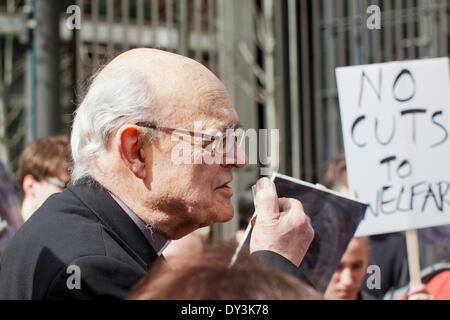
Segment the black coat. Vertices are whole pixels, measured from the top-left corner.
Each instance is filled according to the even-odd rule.
[[[8,246],[0,262],[0,299],[82,299],[105,298],[123,298],[127,296],[130,289],[149,269],[158,257],[140,230],[105,189],[97,183],[86,181],[76,185],[71,185],[62,193],[51,196],[44,204],[17,233]],[[79,267],[81,283],[81,289],[73,288],[76,270],[68,267],[73,265]]]
[[[159,257],[136,225],[102,186],[90,179],[76,185],[70,184],[64,192],[50,197],[19,230],[9,244],[0,261],[0,300],[11,299],[73,299],[124,298],[128,295],[129,291],[146,273]],[[251,254],[254,258],[269,267],[295,275],[298,269],[287,259],[273,252],[267,251],[261,251]],[[80,272],[81,289],[73,288],[75,271],[72,266],[78,267]]]

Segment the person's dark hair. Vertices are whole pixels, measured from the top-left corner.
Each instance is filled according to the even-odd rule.
[[[245,189],[245,190],[240,193],[238,200],[238,207],[239,225],[239,229],[246,229],[253,215],[255,210],[254,206],[252,190],[251,189],[251,185]]]
[[[269,269],[259,264],[248,255],[241,255],[233,266],[228,267],[234,250],[221,246],[205,248],[202,255],[186,259],[172,267],[162,263],[154,267],[131,291],[128,300],[272,300],[305,300],[322,299],[321,295],[298,279],[276,270]]]
[[[47,178],[70,177],[73,163],[69,138],[65,136],[55,136],[53,137],[36,139],[25,147],[20,156],[18,166],[18,181],[20,189],[23,183],[24,177],[29,174],[33,176],[36,181],[41,181]]]
[[[337,156],[331,161],[329,166],[323,178],[322,184],[329,189],[337,190],[344,187],[348,187],[347,173],[345,155],[342,153]]]

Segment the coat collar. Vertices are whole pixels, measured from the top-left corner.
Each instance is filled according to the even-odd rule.
[[[92,178],[88,177],[74,184],[70,183],[67,190],[75,195],[101,222],[107,229],[115,240],[131,255],[135,258],[137,262],[147,270],[158,257],[158,256],[140,230],[127,214],[111,196],[107,190]]]

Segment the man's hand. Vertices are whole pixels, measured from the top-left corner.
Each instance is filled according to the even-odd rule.
[[[428,291],[425,285],[422,284],[422,285],[411,288],[407,296],[407,300],[434,300],[434,298]]]
[[[281,255],[298,267],[303,259],[314,237],[314,232],[308,221],[309,220],[303,210],[303,206],[298,200],[285,198],[279,199],[276,192],[275,185],[267,178],[263,178],[258,181],[256,188],[256,211],[257,215],[252,233],[250,245],[250,252],[265,251],[272,251]]]

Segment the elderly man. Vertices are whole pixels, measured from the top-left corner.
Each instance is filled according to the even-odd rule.
[[[106,66],[94,79],[75,117],[71,140],[74,165],[71,183],[63,193],[52,196],[19,231],[1,260],[0,283],[0,299],[62,299],[125,298],[132,287],[154,263],[170,240],[180,238],[201,227],[230,220],[234,214],[230,200],[232,193],[228,185],[232,179],[233,169],[244,167],[247,162],[246,156],[236,145],[233,135],[222,135],[228,129],[237,129],[239,119],[221,82],[207,69],[193,60],[163,51],[148,49],[135,49],[119,56]],[[251,251],[256,258],[283,268],[298,267],[313,237],[313,232],[299,202],[288,199],[277,199],[273,184],[266,178],[258,182],[257,204],[259,213],[251,243]],[[199,156],[222,154],[216,142],[222,142],[236,152],[224,152],[222,161],[200,161]],[[180,162],[176,157],[180,144],[190,147],[192,163]]]

